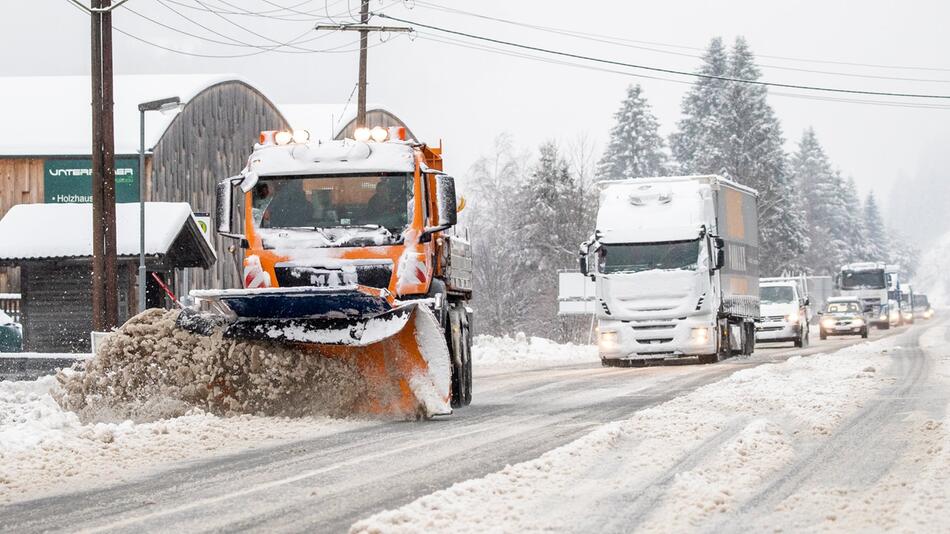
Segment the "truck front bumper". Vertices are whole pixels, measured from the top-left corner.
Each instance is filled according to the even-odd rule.
[[[702,319],[687,318],[680,319],[649,321],[628,321],[600,320],[598,335],[599,353],[602,360],[647,360],[699,356],[715,354],[717,349],[717,335],[714,321]]]
[[[772,322],[766,322],[756,323],[756,341],[769,342],[792,341],[799,339],[801,332],[801,324],[797,322],[793,323],[786,321],[776,321]]]

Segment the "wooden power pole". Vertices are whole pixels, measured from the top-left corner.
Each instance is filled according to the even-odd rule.
[[[113,80],[111,0],[92,0],[91,17],[91,96],[92,118],[92,154],[93,261],[92,286],[93,330],[105,331],[117,326],[118,316],[115,184],[113,97]]]
[[[314,30],[351,31],[358,31],[360,35],[357,108],[356,127],[366,127],[366,101],[368,33],[373,32],[413,32],[412,28],[406,27],[382,26],[368,26],[370,16],[369,7],[369,0],[361,0],[360,17],[360,24],[317,25]]]

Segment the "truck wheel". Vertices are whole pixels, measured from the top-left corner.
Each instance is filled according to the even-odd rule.
[[[472,331],[471,326],[467,321],[463,321],[463,330],[462,345],[464,361],[463,405],[467,406],[471,404],[472,398],[472,384],[473,380],[472,361]]]
[[[461,315],[454,305],[447,312],[446,339],[450,354],[452,367],[451,386],[451,407],[457,408],[465,405],[466,389],[466,370],[468,366],[465,344],[465,335],[463,321]]]
[[[869,327],[865,326],[861,333],[861,336],[863,339],[867,339],[868,337],[868,328]]]

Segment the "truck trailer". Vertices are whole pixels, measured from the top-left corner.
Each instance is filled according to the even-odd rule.
[[[594,280],[599,353],[604,366],[636,366],[652,361],[697,357],[701,363],[711,363],[735,354],[752,354],[755,341],[755,320],[759,317],[757,191],[717,176],[688,176],[644,178],[603,182],[594,236],[580,246],[580,271]]]

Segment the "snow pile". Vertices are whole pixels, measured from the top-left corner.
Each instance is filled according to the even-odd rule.
[[[84,371],[59,373],[58,377],[63,389],[55,397],[63,408],[77,412],[83,421],[111,421],[129,419],[144,421],[183,415],[193,407],[221,415],[247,414],[298,416],[350,413],[365,391],[366,386],[353,362],[346,359],[317,357],[304,351],[275,343],[226,340],[220,330],[209,336],[197,335],[175,326],[178,311],[149,310],[131,319],[116,332],[104,340],[95,357],[86,363]]]
[[[673,532],[687,530],[735,508],[743,499],[793,459],[793,439],[816,439],[830,431],[887,381],[874,370],[887,360],[880,352],[890,341],[884,340],[872,345],[865,343],[837,353],[790,360],[739,371],[728,378],[639,413],[625,421],[607,424],[574,442],[551,451],[534,460],[511,466],[486,477],[459,483],[392,511],[382,512],[355,524],[350,532],[453,532],[573,530],[630,530],[630,517],[647,516],[643,529]],[[617,514],[619,509],[631,515],[626,519]]]
[[[138,424],[131,421],[83,424],[77,414],[61,409],[51,394],[59,389],[56,379],[50,376],[31,382],[0,382],[0,503],[38,497],[61,490],[75,491],[82,484],[96,481],[121,482],[140,476],[166,462],[216,456],[255,447],[264,447],[277,442],[308,438],[352,429],[366,423],[311,417],[292,419],[272,418],[244,415],[227,418],[217,417],[194,408],[181,417]]]
[[[472,354],[473,365],[521,364],[540,363],[575,363],[598,362],[599,358],[596,346],[590,345],[560,344],[541,337],[528,337],[519,332],[514,338],[508,336],[500,337],[485,335],[475,336]]]

